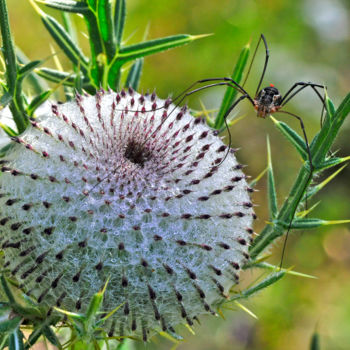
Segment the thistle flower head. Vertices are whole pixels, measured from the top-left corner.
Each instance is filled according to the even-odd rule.
[[[52,111],[31,122],[31,126],[19,137],[14,139],[13,146],[1,161],[0,192],[0,213],[1,245],[5,253],[5,266],[18,281],[22,289],[40,303],[51,308],[56,305],[69,310],[86,308],[91,297],[109,280],[104,300],[104,309],[110,311],[119,305],[124,304],[104,326],[110,334],[127,335],[135,334],[147,339],[149,332],[160,330],[174,331],[173,327],[182,322],[192,323],[198,315],[215,312],[216,307],[226,300],[230,289],[237,281],[241,266],[248,257],[247,252],[252,231],[251,227],[254,214],[245,177],[234,155],[221,140],[202,120],[193,118],[186,108],[175,107],[170,100],[161,100],[155,95],[141,95],[131,90],[118,93],[101,91],[95,96],[77,96],[75,101],[52,106]]]

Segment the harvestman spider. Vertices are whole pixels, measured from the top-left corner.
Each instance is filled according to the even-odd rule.
[[[195,82],[170,101],[176,105],[164,120],[168,119],[174,110],[183,102],[185,98],[193,94],[202,90],[217,86],[228,86],[238,91],[241,95],[227,110],[224,116],[224,120],[229,136],[229,150],[231,145],[231,136],[227,122],[227,117],[240,102],[247,99],[257,112],[257,116],[264,119],[268,116],[275,113],[281,113],[289,115],[298,120],[305,140],[309,165],[309,176],[306,187],[307,187],[313,177],[314,168],[308,140],[302,118],[295,114],[284,110],[283,108],[290,100],[307,87],[311,87],[322,103],[321,122],[325,106],[324,98],[316,88],[327,89],[324,85],[307,82],[295,82],[290,89],[282,96],[277,88],[272,84],[260,90],[266,71],[269,59],[269,51],[265,36],[261,34],[253,55],[244,83],[241,85],[232,79],[227,77],[202,79]],[[263,70],[255,93],[254,98],[243,88],[250,72],[258,49],[261,41],[265,44],[265,60]],[[287,231],[282,251],[282,256],[280,266],[282,266],[284,254],[288,237],[297,208],[296,206],[291,217]],[[160,129],[161,125],[144,141],[143,146],[151,136]],[[102,181],[109,177],[115,171],[111,171]],[[196,85],[205,83],[209,84],[195,88]],[[154,109],[151,111],[164,108],[166,105]],[[219,165],[227,158],[227,153]],[[96,184],[90,191],[94,189],[99,184]],[[299,197],[298,203],[301,199]]]

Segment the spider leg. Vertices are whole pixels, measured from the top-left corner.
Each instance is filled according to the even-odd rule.
[[[192,94],[197,92],[203,90],[216,86],[228,86],[233,88],[236,89],[236,85],[231,84],[231,81],[234,82],[231,78],[227,78],[230,82],[223,81],[216,83],[206,85],[187,92],[182,94],[181,93],[182,97],[181,98],[167,116],[163,121],[155,130],[144,142],[144,145],[148,140],[148,139],[152,137],[154,133],[156,133],[161,128],[164,123],[181,103],[182,103],[184,99]],[[246,93],[240,97],[237,101],[241,101],[241,97],[246,96],[243,98],[248,98],[248,99],[253,106],[254,106],[254,102],[250,95],[246,92]],[[231,106],[228,110],[228,111],[232,111]],[[210,81],[210,79],[206,79],[203,81]],[[227,118],[227,111],[225,115]],[[237,84],[236,81],[235,84]]]
[[[225,124],[229,137],[228,150],[225,155],[225,156],[217,166],[219,166],[224,162],[227,157],[229,152],[232,144],[232,138],[231,133],[229,129],[229,127],[227,123],[227,118],[228,116],[232,111],[240,102],[246,98],[250,99],[249,98],[251,97],[247,94],[240,96],[228,109],[224,115],[224,120]]]
[[[321,101],[322,103],[322,107],[320,121],[320,125],[322,128],[324,117],[324,112],[326,109],[325,100],[325,96],[322,97],[318,90],[315,88],[321,88],[326,89],[326,86],[310,82],[306,83],[302,82],[297,82],[292,86],[284,96],[282,100],[281,106],[285,106],[287,102],[288,102],[301,91],[305,88],[309,86],[312,88]],[[296,89],[298,87],[299,87],[297,90],[292,93],[292,91]],[[287,96],[290,95],[289,97]]]
[[[269,51],[268,47],[267,42],[264,35],[262,34],[261,33],[258,44],[254,53],[252,61],[248,71],[248,75],[249,73],[253,62],[253,58],[254,59],[259,45],[261,41],[263,41],[265,48],[265,60],[262,74],[260,78],[259,83],[256,90],[255,95],[256,98],[257,96],[259,91],[263,80],[265,75],[269,59]]]
[[[278,113],[283,113],[291,116],[295,118],[299,121],[303,134],[304,137],[307,150],[309,163],[309,175],[305,186],[302,192],[300,197],[297,202],[298,203],[300,202],[304,194],[304,192],[308,186],[312,178],[314,170],[314,166],[313,166],[311,153],[307,136],[302,118],[295,114],[290,112],[280,110]],[[284,255],[285,254],[286,246],[289,234],[295,214],[297,210],[298,205],[297,204],[291,216],[291,217],[287,231],[283,246],[281,260],[280,265],[280,269],[282,268]],[[307,206],[307,198],[306,200],[306,208]]]
[[[289,101],[301,91],[307,87],[310,86],[315,92],[321,101],[324,107],[325,103],[324,99],[316,88],[316,87],[324,89],[326,89],[326,86],[309,82],[297,82],[289,89],[282,99],[281,104],[281,106],[285,106]],[[293,91],[297,88],[299,88],[295,91]]]

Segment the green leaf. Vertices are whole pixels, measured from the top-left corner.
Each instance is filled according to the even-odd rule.
[[[0,334],[0,349],[2,350],[6,348],[7,346],[8,348],[8,341],[9,335],[7,334]]]
[[[9,333],[13,331],[19,326],[21,322],[21,317],[19,316],[17,316],[13,318],[14,319],[4,321],[0,323],[0,333],[4,333],[5,332]]]
[[[249,309],[244,305],[240,303],[236,300],[235,299],[234,303],[236,306],[242,310],[255,319],[258,319],[258,317]],[[227,308],[233,310],[235,309],[232,308]],[[222,307],[225,308],[225,306]]]
[[[116,43],[117,47],[119,48],[121,44],[124,27],[126,15],[126,5],[125,0],[117,0],[114,11],[114,24]]]
[[[101,325],[116,312],[125,304],[125,302],[119,305],[114,309],[110,312],[104,317],[97,322],[96,325],[100,325],[101,323]]]
[[[137,59],[133,65],[132,66],[130,70],[126,80],[125,87],[130,87],[134,89],[135,90],[137,90],[139,85],[140,80],[143,66],[144,59],[142,57],[141,59]]]
[[[18,133],[10,127],[9,126],[4,124],[0,122],[0,128],[10,137],[14,137],[18,135]]]
[[[301,156],[304,161],[308,160],[308,154],[306,145],[304,139],[299,136],[292,128],[285,123],[277,120],[274,117],[270,116],[278,130],[287,138],[296,149]]]
[[[252,287],[249,288],[243,291],[238,295],[233,297],[230,301],[243,298],[246,298],[255,294],[280,280],[286,273],[285,271],[281,270],[282,271],[275,272],[271,274],[266,278],[262,281]]]
[[[108,279],[104,286],[102,290],[94,294],[90,302],[86,312],[85,315],[88,320],[90,320],[94,318],[99,310],[102,304],[105,292],[109,281],[109,279]]]
[[[313,157],[313,161],[317,164],[323,162],[333,143],[338,133],[341,126],[350,112],[350,92],[344,99],[336,111],[333,117],[332,122],[329,127],[322,127],[321,131],[317,134],[315,138],[310,147],[311,149],[311,153]]]
[[[258,183],[268,170],[268,167],[267,167],[261,172],[260,173],[260,174],[249,183],[249,187],[252,188],[254,188],[256,185]]]
[[[332,101],[329,97],[326,89],[325,94],[325,102],[327,113],[330,117],[330,120],[332,120],[334,116],[335,112],[335,107]]]
[[[82,71],[87,72],[88,64],[88,60],[72,39],[61,25],[52,17],[43,12],[32,0],[30,0],[34,8],[40,16],[45,26],[57,44],[71,61],[72,63],[76,65],[80,64]]]
[[[15,301],[14,297],[12,293],[4,276],[2,275],[1,274],[0,280],[2,288],[10,303],[15,303]]]
[[[19,73],[18,79],[22,79],[27,75],[30,73],[36,68],[42,64],[42,61],[38,60],[34,61],[33,61],[26,64],[22,67],[20,68],[18,73]]]
[[[22,93],[20,84],[18,84],[17,79],[17,73],[18,69],[15,52],[14,46],[10,29],[8,14],[7,5],[5,0],[0,0],[0,26],[2,38],[3,52],[5,60],[6,70],[6,89],[13,98],[10,102],[10,109],[12,113],[13,118],[19,131],[22,132],[26,129],[27,123],[25,116],[23,116]]]
[[[60,349],[62,348],[62,347],[56,335],[49,326],[44,326],[42,330],[42,334],[49,340],[49,342]]]
[[[268,168],[267,172],[268,190],[268,196],[269,216],[271,221],[276,218],[278,211],[277,197],[274,177],[272,164],[271,157],[271,152],[269,139],[267,136],[267,142]]]
[[[62,12],[62,19],[64,27],[69,34],[73,41],[77,44],[78,44],[78,41],[76,29],[74,25],[74,23],[71,18],[72,15],[68,13],[64,12]]]
[[[84,16],[88,31],[91,54],[91,63],[89,72],[89,76],[93,85],[98,89],[102,80],[103,71],[98,62],[98,57],[103,51],[103,47],[100,35],[96,17],[92,12],[85,14]]]
[[[23,334],[18,327],[10,336],[9,339],[9,350],[24,350],[23,338],[24,338]]]
[[[317,166],[317,171],[322,171],[326,169],[330,168],[348,161],[350,160],[350,156],[346,156],[348,157],[333,157],[324,161],[324,162]]]
[[[81,1],[65,0],[35,0],[36,2],[41,3],[49,7],[62,11],[70,12],[83,14],[89,11],[88,7],[85,3]]]
[[[208,36],[209,35],[195,35],[180,34],[152,40],[151,40],[136,44],[127,46],[121,48],[117,58],[126,62],[132,60],[152,54],[168,50],[169,49],[187,44],[195,40]]]
[[[197,39],[207,36],[208,35],[199,35],[195,36],[184,34],[179,34],[181,35],[176,35],[158,39],[146,41],[138,44],[126,46],[121,48],[114,58],[110,65],[108,76],[108,84],[113,88],[116,86],[119,79],[120,69],[123,64],[129,61],[149,55],[160,52],[179,46],[187,44]]]
[[[81,321],[79,322],[84,322],[86,319],[85,315],[84,315],[77,313],[70,312],[56,307],[54,307],[55,310],[66,315],[74,320]]]
[[[314,218],[302,218],[304,219],[299,219],[293,220],[291,227],[291,228],[296,229],[310,229],[328,225],[345,224],[350,223],[350,220],[325,220]],[[283,226],[287,227],[290,225],[285,224]]]
[[[255,263],[254,261],[250,263],[245,265],[243,268],[246,269],[255,268],[259,268],[271,270],[276,271],[284,271],[286,274],[291,275],[298,277],[308,278],[313,279],[317,279],[317,277],[299,272],[294,271],[289,269],[279,268],[281,267],[265,262],[257,262]]]
[[[320,338],[318,333],[316,332],[314,332],[314,334],[312,336],[310,344],[310,350],[321,350],[320,342]]]
[[[99,0],[97,4],[97,12],[98,22],[100,33],[108,60],[112,60],[115,54],[116,48],[115,44],[114,31],[112,17],[112,13],[111,4],[109,0]]]
[[[52,92],[52,90],[48,90],[35,97],[30,103],[27,108],[26,111],[28,115],[28,116],[32,116],[35,110],[42,104],[51,96]]]
[[[5,61],[6,67],[7,87],[10,94],[13,95],[16,87],[17,75],[17,65],[15,51],[11,33],[10,28],[7,5],[5,0],[0,0],[0,11],[1,15],[0,18],[0,24],[2,39],[3,50]]]
[[[310,198],[316,194],[321,190],[334,178],[347,166],[345,165],[344,165],[320,183],[311,187],[308,191],[304,199],[309,198]]]
[[[218,130],[224,126],[224,117],[226,113],[235,100],[238,92],[236,89],[230,86],[227,86],[220,108],[215,120],[214,128]],[[242,50],[233,71],[231,77],[235,82],[240,83],[242,79],[244,70],[246,66],[250,52],[250,46],[248,43]]]
[[[44,78],[49,81],[57,83],[61,83],[64,79],[64,85],[74,87],[75,84],[76,74],[71,74],[48,68],[40,68],[35,70],[35,71],[40,77]]]
[[[12,98],[11,94],[10,94],[7,92],[6,92],[1,96],[0,100],[0,104],[3,109],[5,107],[11,102]],[[0,109],[1,111],[1,107]]]
[[[42,334],[42,325],[40,325],[34,328],[34,329],[29,336],[29,337],[25,344],[25,349],[31,349],[34,344],[35,344]]]
[[[48,87],[44,80],[39,77],[38,76],[38,75],[33,72],[32,72],[28,74],[26,78],[34,90],[35,93],[39,94],[44,91],[48,89]],[[25,65],[29,63],[30,61],[22,51],[17,47],[16,48],[16,53],[17,59],[19,63]]]

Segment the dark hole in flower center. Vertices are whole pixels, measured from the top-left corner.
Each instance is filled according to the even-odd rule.
[[[145,146],[145,145],[138,143],[133,140],[132,140],[126,145],[124,156],[128,159],[133,163],[139,165],[140,167],[144,167],[145,162],[146,162],[150,159],[152,154],[151,153]]]

